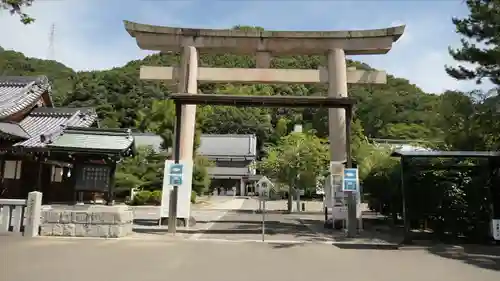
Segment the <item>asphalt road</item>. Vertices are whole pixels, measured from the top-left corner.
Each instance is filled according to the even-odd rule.
[[[135,240],[40,238],[27,239],[22,237],[0,236],[0,247],[2,251],[0,258],[0,280],[5,281],[105,281],[109,280],[132,281],[162,281],[166,280],[187,281],[201,280],[208,281],[234,280],[241,281],[250,281],[271,280],[275,281],[310,280],[401,281],[468,281],[472,280],[491,281],[500,281],[500,271],[466,261],[441,257],[423,250],[402,251],[372,250],[343,250],[330,245],[312,244],[257,243],[253,242],[241,243],[180,240],[174,238],[157,240]]]

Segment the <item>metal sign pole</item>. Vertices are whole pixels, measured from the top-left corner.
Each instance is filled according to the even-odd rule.
[[[178,185],[175,185],[171,191],[169,201],[169,207],[168,228],[168,232],[175,235],[176,231],[177,221],[177,211],[178,189]],[[180,158],[180,139],[182,120],[182,104],[176,102],[176,119],[175,130],[174,155],[174,163],[178,165]]]
[[[265,202],[265,198],[262,198],[262,242],[266,241],[265,240],[265,209],[266,211]]]

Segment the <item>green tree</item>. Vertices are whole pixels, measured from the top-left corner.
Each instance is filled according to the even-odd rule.
[[[392,214],[393,220],[396,221],[398,213],[401,213],[400,190],[400,178],[399,159],[389,156],[393,150],[392,147],[385,145],[374,145],[364,141],[357,151],[356,157],[358,159],[359,178],[363,187],[364,198],[368,198],[368,203],[370,208],[386,215]]]
[[[118,165],[115,177],[117,190],[129,190],[132,188],[137,188],[153,190],[162,188],[162,180],[163,176],[164,162],[166,155],[157,153],[150,147],[139,147],[135,156],[125,159]]]
[[[498,133],[500,129],[500,115],[498,105],[500,101],[500,97],[495,95],[489,96],[477,91],[469,93],[465,93],[454,91],[447,91],[441,97],[441,102],[439,112],[439,125],[445,133],[444,140],[448,148],[456,150],[464,150],[468,151],[479,150],[495,150],[499,148],[500,144]]]
[[[208,173],[208,167],[213,166],[213,163],[203,156],[197,155],[194,162],[193,176],[192,185],[193,191],[195,191],[198,195],[202,195],[204,192],[208,191],[211,181],[210,177]]]
[[[19,15],[20,19],[23,24],[28,24],[32,23],[36,20],[27,14],[23,12],[23,8],[31,6],[34,0],[1,0],[0,3],[0,8],[7,10],[12,14]]]
[[[461,41],[461,48],[448,50],[455,60],[475,64],[474,69],[468,68],[462,65],[457,68],[447,66],[446,70],[449,75],[457,79],[464,80],[468,80],[475,79],[478,84],[484,79],[488,79],[495,85],[500,86],[500,0],[467,0],[466,2],[469,9],[469,16],[463,19],[455,18],[452,20],[456,28],[457,33],[464,37]]]
[[[292,188],[301,189],[306,191],[311,190],[316,188],[317,178],[325,173],[328,168],[329,159],[328,150],[328,146],[325,140],[321,139],[310,133],[303,133],[295,132],[281,138],[277,145],[266,147],[266,156],[262,161],[258,162],[257,166],[260,172],[276,181],[289,187],[288,206],[288,210],[291,211]]]

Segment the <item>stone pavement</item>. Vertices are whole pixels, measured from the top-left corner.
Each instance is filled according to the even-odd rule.
[[[213,196],[209,197],[203,197],[203,204],[192,204],[192,212],[196,212],[198,210],[216,209],[220,206],[224,206],[225,202],[231,201],[235,199],[235,197],[223,196]],[[160,206],[129,206],[134,212],[134,218],[142,220],[157,220],[160,216]]]
[[[194,232],[203,231],[212,227],[215,221],[220,219],[227,214],[228,211],[240,209],[245,201],[245,199],[234,197],[217,196],[220,198],[215,199],[209,204],[206,205],[202,208],[196,208],[192,210],[191,214],[197,221],[196,225],[190,228],[179,228],[179,236],[188,237],[193,236],[193,240],[202,235]],[[158,208],[157,213],[146,213],[151,209],[141,208],[135,209],[135,215],[136,221],[134,227],[135,237],[138,237],[146,239],[156,239],[161,238],[166,235],[168,230],[167,226],[159,226],[157,218],[159,217],[159,206]]]
[[[500,271],[478,264],[474,264],[466,260],[442,257],[423,249],[406,251],[370,250],[343,250],[330,245],[310,244],[256,243],[252,242],[240,243],[193,241],[175,239],[151,240],[126,239],[122,240],[99,239],[31,238],[0,236],[0,272],[2,281],[106,281],[110,280],[131,281],[162,281],[166,280],[187,281],[201,280],[206,281],[250,281],[271,280],[276,281],[313,280],[398,281],[469,281],[473,280],[490,281],[500,281]]]
[[[287,210],[287,200],[270,200],[266,202],[266,210],[271,212],[274,211],[283,211]],[[305,204],[306,208],[306,212],[314,212],[323,213],[323,201],[300,201]],[[246,210],[257,210],[259,207],[259,200],[255,198],[252,198],[247,200],[248,203],[241,207]],[[295,209],[295,200],[293,203]]]
[[[324,210],[324,206],[323,201],[315,200],[308,201],[301,201],[305,206],[305,213],[319,213],[323,214]],[[287,200],[270,200],[266,202],[266,210],[271,212],[274,211],[282,211],[287,210]],[[259,208],[259,200],[255,198],[252,198],[247,201],[252,202],[242,208],[250,210],[255,210]],[[363,212],[369,211],[368,204],[362,202],[361,207]],[[295,211],[296,205],[296,201],[293,201],[293,206]]]

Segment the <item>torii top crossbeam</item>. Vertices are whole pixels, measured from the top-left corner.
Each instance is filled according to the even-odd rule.
[[[391,49],[393,43],[399,39],[404,32],[405,25],[381,29],[344,31],[273,31],[217,29],[179,28],[141,24],[124,20],[126,31],[136,39],[138,45],[141,49],[163,51],[179,51],[185,46],[194,46],[201,52],[245,54],[253,54],[257,52],[268,52],[274,55],[322,55],[333,49],[343,49],[346,55],[385,54]]]
[[[197,104],[202,105],[206,104],[213,105],[240,106],[263,107],[297,107],[320,108],[343,108],[350,112],[355,103],[355,100],[351,98],[338,98],[323,96],[260,96],[238,95],[212,94],[198,94],[177,93],[169,95],[169,100],[170,99],[177,103],[184,104]]]

